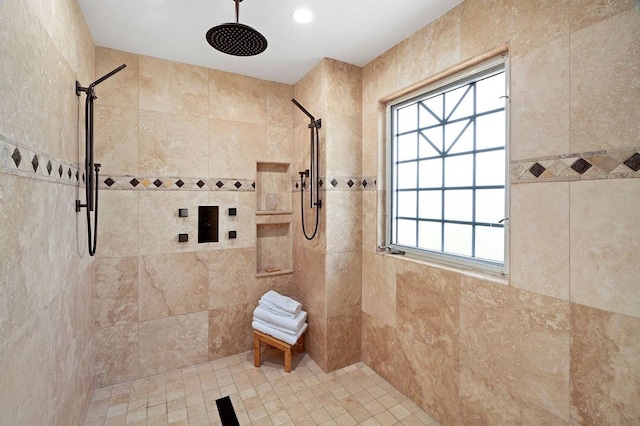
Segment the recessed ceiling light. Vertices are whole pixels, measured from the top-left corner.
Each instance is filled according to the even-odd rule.
[[[313,20],[313,15],[311,11],[307,9],[300,9],[293,12],[292,16],[295,21],[299,23],[307,23]]]

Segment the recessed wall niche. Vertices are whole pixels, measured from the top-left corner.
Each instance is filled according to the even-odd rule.
[[[291,197],[289,163],[265,163],[257,162],[256,187],[256,204],[257,214],[282,214],[291,213]]]
[[[292,249],[291,226],[292,219],[291,204],[291,188],[290,163],[258,162],[256,169],[256,224],[257,228],[256,249],[256,263],[257,269],[256,273],[258,277],[292,273]]]
[[[257,225],[256,253],[257,259],[256,260],[257,269],[256,273],[258,276],[288,273],[292,273],[292,258],[291,223],[263,223]]]

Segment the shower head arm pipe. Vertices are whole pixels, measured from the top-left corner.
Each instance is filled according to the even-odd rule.
[[[95,92],[94,94],[93,88],[105,80],[109,78],[126,67],[126,64],[122,64],[122,65],[108,73],[92,83],[87,87],[81,87],[79,82],[76,80],[76,95],[80,97],[80,92],[86,92],[87,96],[91,96],[95,97]]]
[[[314,116],[308,111],[299,103],[294,99],[290,100],[306,115],[310,118],[311,122],[309,126],[310,128],[314,127],[319,128],[321,127],[321,119],[316,120]]]

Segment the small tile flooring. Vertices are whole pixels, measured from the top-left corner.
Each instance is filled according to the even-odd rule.
[[[117,425],[146,426],[166,425],[179,426],[221,425],[215,400],[230,395],[240,425],[335,425],[340,426],[359,425],[439,425],[431,417],[363,363],[358,363],[330,373],[324,373],[306,353],[294,355],[292,373],[284,373],[282,352],[267,349],[263,352],[261,368],[254,367],[252,351],[195,366],[96,390],[85,420],[85,426],[113,426]]]

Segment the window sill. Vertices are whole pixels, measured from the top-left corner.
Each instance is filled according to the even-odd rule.
[[[509,286],[509,276],[505,274],[467,267],[460,265],[443,261],[439,262],[431,259],[428,259],[407,253],[403,255],[393,254],[382,252],[378,252],[377,254],[398,259],[403,260],[421,265],[452,272],[468,277],[500,285]]]

